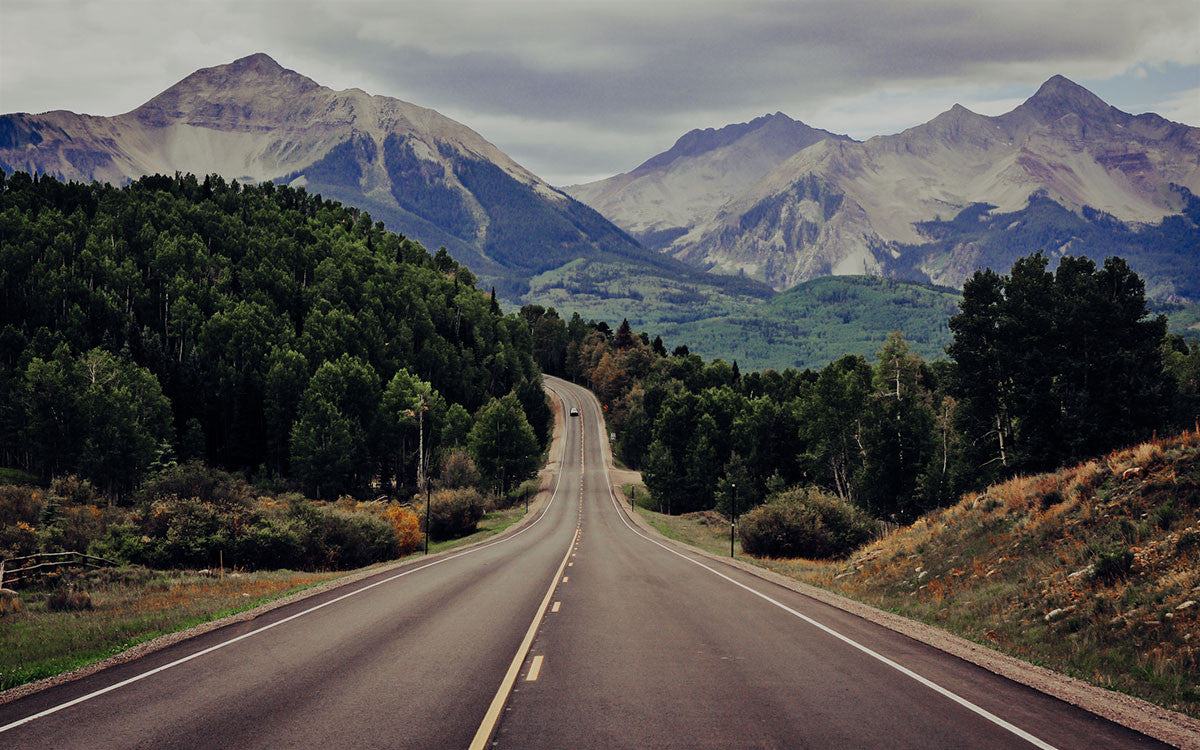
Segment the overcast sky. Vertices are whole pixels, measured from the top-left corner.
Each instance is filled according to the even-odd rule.
[[[956,102],[987,115],[1009,110],[1055,73],[1067,75],[1127,112],[1155,111],[1177,121],[1200,126],[1200,0],[988,0],[807,0],[799,2],[748,0],[606,2],[595,0],[374,2],[211,0],[0,0],[0,112],[68,109],[105,116],[130,110],[194,70],[260,51],[334,89],[355,87],[429,106],[472,127],[525,165],[556,185],[582,181],[630,169],[692,128],[719,126],[778,110],[810,124],[861,138],[896,131],[927,120]]]

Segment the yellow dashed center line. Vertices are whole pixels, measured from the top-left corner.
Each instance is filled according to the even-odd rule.
[[[539,677],[543,661],[543,655],[537,655],[533,657],[531,665],[526,677],[526,681],[531,682],[536,681]]]

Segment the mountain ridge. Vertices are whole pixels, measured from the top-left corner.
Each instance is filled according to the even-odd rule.
[[[650,244],[698,267],[721,273],[749,275],[781,290],[808,279],[840,274],[904,275],[958,287],[970,270],[927,256],[917,265],[900,256],[930,243],[921,228],[931,222],[951,222],[960,213],[986,203],[995,213],[1016,213],[1030,208],[1035,197],[1046,197],[1079,216],[1089,210],[1115,218],[1129,227],[1145,227],[1165,233],[1161,223],[1174,216],[1188,216],[1189,194],[1200,193],[1200,128],[1171,122],[1153,113],[1135,115],[1121,111],[1063,75],[1047,79],[1030,97],[1004,115],[984,116],[957,104],[928,121],[899,132],[863,140],[819,138],[777,163],[763,175],[708,201],[711,212],[675,229],[663,242]],[[647,227],[676,217],[645,200],[629,211],[619,183],[603,181],[567,189],[637,237]],[[1059,253],[1061,245],[1029,247]],[[980,256],[980,265],[999,259]],[[604,184],[613,189],[597,197]],[[671,168],[682,172],[679,158]],[[959,257],[971,254],[957,247]]]
[[[699,272],[647,251],[598,213],[546,183],[469,127],[419,105],[354,89],[336,91],[280,64],[265,53],[255,53],[225,64],[199,69],[129,112],[109,117],[78,114],[60,110],[40,114],[16,113],[0,116],[0,169],[50,174],[60,178],[121,184],[150,173],[216,173],[233,180],[286,182],[369,210],[388,227],[435,247],[442,245],[511,299],[522,295],[530,276],[580,258],[622,259],[690,277]]]
[[[762,178],[782,160],[823,139],[850,140],[846,136],[811,127],[780,112],[719,128],[696,129],[682,135],[667,151],[652,157],[628,172],[592,183],[564,187],[564,191],[601,212],[630,217],[620,226],[648,247],[664,248],[688,230],[699,218],[710,215],[724,203],[729,193],[743,190]]]

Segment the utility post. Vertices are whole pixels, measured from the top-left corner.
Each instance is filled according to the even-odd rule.
[[[431,493],[428,478],[426,478],[425,487],[426,503],[425,537],[424,542],[424,554],[428,556],[431,531]]]
[[[731,507],[730,526],[730,557],[734,558],[734,549],[737,508],[737,487],[736,483],[731,483],[732,491]]]
[[[405,416],[418,416],[419,434],[417,476],[417,484],[418,494],[423,487],[426,497],[426,512],[424,550],[424,554],[429,555],[429,547],[431,512],[431,491],[429,471],[429,458],[426,454],[424,438],[424,416],[430,407],[427,393],[421,393],[418,408],[405,410]]]

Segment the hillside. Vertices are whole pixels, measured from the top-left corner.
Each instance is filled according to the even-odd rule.
[[[1200,687],[1194,679],[1200,667],[1200,433],[1189,432],[1172,439],[1149,443],[1054,473],[1018,478],[966,497],[957,505],[935,512],[855,553],[845,565],[771,564],[846,595],[945,628],[1008,653],[1104,686],[1131,693],[1194,716],[1200,716]]]
[[[901,331],[915,352],[928,359],[942,358],[950,337],[947,321],[956,312],[960,296],[954,289],[866,276],[819,278],[799,285],[762,304],[711,318],[661,326],[663,335],[671,341],[696,342],[690,349],[705,356],[732,359],[748,369],[820,367],[846,354],[875,355],[891,331]]]
[[[818,278],[766,300],[734,299],[688,282],[629,276],[610,266],[579,263],[568,267],[569,276],[556,271],[534,278],[530,297],[557,309],[608,322],[614,327],[624,319],[651,335],[660,335],[671,345],[686,344],[694,354],[736,362],[745,370],[819,367],[845,354],[873,355],[891,331],[901,330],[917,352],[928,358],[939,358],[950,339],[947,323],[958,307],[958,291],[926,284],[863,276]]]
[[[415,480],[419,426],[405,410],[416,397],[426,398],[434,425],[458,415],[463,423],[446,437],[461,444],[474,412],[515,389],[535,426],[549,416],[524,322],[504,314],[473,283],[472,274],[444,254],[431,255],[419,244],[386,231],[363,212],[270,182],[248,187],[213,177],[145,177],[123,188],[65,182],[19,174],[0,179],[0,319],[4,321],[0,351],[0,466],[18,467],[43,479],[76,472],[113,494],[127,494],[155,466],[187,458],[306,486],[319,496],[360,491],[376,476],[375,490],[402,490]],[[432,449],[441,437],[425,434],[424,445]]]

